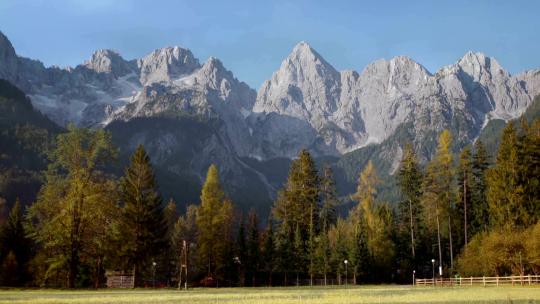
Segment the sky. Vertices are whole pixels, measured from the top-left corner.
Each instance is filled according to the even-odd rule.
[[[292,1],[276,0],[272,1],[252,0],[241,1],[171,0],[0,0],[0,29],[11,41],[19,55],[41,60],[45,65],[74,66],[87,60],[96,49],[114,49],[127,59],[140,58],[154,49],[177,45],[190,49],[202,63],[210,56],[218,57],[236,77],[256,89],[277,70],[282,62],[298,42],[306,41],[337,69],[362,71],[366,65],[378,59],[388,59],[400,55],[409,56],[433,73],[445,65],[454,63],[468,51],[479,51],[497,59],[501,65],[512,73],[540,67],[540,1],[467,1],[463,0],[445,1],[385,1]]]

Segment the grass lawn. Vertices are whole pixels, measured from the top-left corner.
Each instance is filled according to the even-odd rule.
[[[64,290],[0,290],[0,303],[127,303],[131,304],[144,303],[225,303],[256,304],[276,303],[280,304],[301,303],[438,303],[540,303],[540,287],[445,287],[441,288],[427,287],[395,286],[388,285],[384,286],[364,286],[344,288],[333,287],[269,288],[232,288],[210,289],[195,289],[188,291],[179,291],[171,289],[149,290],[142,289],[130,290],[78,290],[74,291]]]

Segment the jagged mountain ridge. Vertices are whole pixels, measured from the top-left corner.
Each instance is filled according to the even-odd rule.
[[[389,60],[379,60],[367,66],[360,74],[354,71],[338,72],[307,44],[303,42],[297,45],[270,79],[264,83],[259,91],[253,111],[267,114],[275,113],[307,122],[324,142],[326,152],[341,154],[358,149],[371,143],[380,143],[393,134],[397,127],[407,122],[412,122],[417,134],[416,140],[421,141],[424,131],[440,131],[453,119],[460,119],[469,127],[458,135],[462,140],[471,141],[478,136],[481,129],[490,119],[497,118],[507,120],[520,116],[540,91],[538,70],[512,76],[500,66],[496,60],[479,53],[469,52],[456,63],[445,67],[432,74],[419,64],[406,56],[399,56]],[[306,137],[303,146],[310,146],[312,138]]]
[[[451,128],[459,145],[470,143],[491,119],[511,119],[520,115],[540,91],[540,71],[534,70],[511,76],[493,59],[478,53],[468,53],[456,63],[445,67],[433,74],[407,56],[399,56],[389,60],[379,60],[369,65],[360,73],[353,71],[338,71],[307,43],[300,42],[282,63],[280,69],[256,92],[238,79],[217,59],[212,57],[202,64],[187,48],[169,47],[156,50],[141,59],[125,60],[116,52],[109,50],[97,50],[88,61],[74,68],[45,67],[41,62],[17,56],[9,40],[0,33],[0,77],[13,82],[30,96],[34,106],[60,125],[72,122],[82,126],[104,127],[119,135],[114,136],[126,158],[139,142],[147,146],[161,181],[178,179],[183,186],[169,185],[168,193],[175,197],[185,195],[179,189],[194,189],[200,186],[207,167],[211,162],[219,165],[230,193],[242,196],[243,205],[270,200],[281,185],[284,174],[269,173],[260,167],[275,160],[285,169],[286,159],[294,158],[300,149],[307,148],[317,157],[331,156],[337,170],[352,164],[365,162],[339,161],[367,155],[380,161],[383,175],[391,173],[396,169],[404,140],[412,140],[424,161],[431,157],[436,136],[443,128]],[[197,190],[182,203],[193,202]],[[341,178],[351,181],[352,172]],[[258,193],[258,199],[249,193]]]
[[[447,122],[453,119],[461,119],[468,127],[460,136],[464,140],[473,140],[490,119],[497,118],[507,120],[520,116],[540,90],[540,77],[537,69],[513,76],[503,69],[496,60],[479,53],[470,52],[454,64],[444,67],[432,74],[421,65],[406,56],[399,56],[389,60],[379,60],[369,65],[360,73],[353,71],[338,71],[306,42],[299,42],[270,79],[263,84],[257,94],[244,83],[237,80],[217,58],[210,58],[202,66],[189,50],[178,46],[158,49],[141,59],[128,61],[112,50],[97,50],[87,62],[74,68],[45,68],[40,62],[18,57],[8,39],[1,34],[0,39],[1,58],[0,76],[13,82],[25,90],[32,99],[34,106],[61,125],[72,122],[85,126],[104,126],[112,121],[177,113],[218,117],[223,121],[233,148],[239,155],[267,159],[275,157],[294,157],[302,147],[308,147],[317,155],[341,155],[372,143],[380,143],[393,134],[398,126],[411,121],[420,141],[425,131],[440,131]]]

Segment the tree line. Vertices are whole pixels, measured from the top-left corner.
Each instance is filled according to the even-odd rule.
[[[223,286],[243,286],[346,283],[410,282],[413,271],[419,277],[466,275],[497,275],[540,272],[540,120],[518,124],[509,123],[503,132],[499,151],[493,161],[480,140],[462,149],[458,156],[452,153],[452,135],[447,129],[440,134],[435,155],[426,165],[420,165],[413,144],[404,147],[399,167],[395,173],[402,198],[396,206],[379,199],[381,180],[374,165],[369,161],[359,175],[356,192],[348,197],[338,196],[331,166],[317,166],[309,151],[303,150],[291,164],[287,180],[276,196],[269,219],[260,219],[253,209],[246,214],[236,208],[224,191],[215,164],[209,167],[198,204],[189,205],[183,213],[178,212],[174,201],[163,202],[149,157],[142,146],[137,147],[120,179],[105,170],[118,154],[107,131],[70,127],[66,133],[58,135],[53,148],[48,155],[50,162],[37,200],[25,209],[17,201],[2,224],[0,234],[0,284],[11,286],[103,287],[107,271],[118,271],[134,276],[136,286],[148,286],[157,280],[159,285],[177,286],[187,279],[190,285]],[[179,281],[181,266],[188,267],[188,276]],[[343,206],[348,202],[354,203],[350,209]]]

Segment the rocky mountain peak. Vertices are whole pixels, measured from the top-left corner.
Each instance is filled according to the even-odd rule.
[[[15,55],[15,51],[9,39],[0,31],[0,50],[2,53],[0,54],[4,54]]]
[[[8,38],[0,31],[0,78],[11,80],[15,78],[17,66],[17,56],[15,50],[12,45]]]
[[[191,73],[200,67],[199,61],[195,58],[190,50],[177,46],[173,47],[168,47],[155,50],[142,59],[138,60],[137,64],[140,70],[140,80],[142,84],[147,84],[157,82],[168,82],[172,80]]]
[[[287,58],[283,61],[279,72],[283,74],[288,74],[287,76],[298,82],[314,80],[314,77],[327,77],[338,78],[339,72],[337,71],[317,52],[306,42],[302,41],[295,46]]]
[[[508,72],[493,58],[489,57],[482,53],[469,51],[458,61],[456,65],[462,70],[466,73],[473,77],[474,81],[479,81],[485,74],[490,77],[506,77],[510,76]]]
[[[90,59],[84,63],[84,66],[99,73],[110,73],[117,77],[125,75],[133,71],[132,66],[125,60],[115,51],[107,49],[102,49],[93,53]]]
[[[300,42],[293,49],[287,58],[283,61],[279,70],[274,73],[271,80],[265,82],[259,91],[257,101],[254,107],[254,112],[276,112],[311,121],[313,117],[320,117],[334,111],[339,94],[341,77],[340,73],[332,66],[306,42]],[[314,121],[318,127],[323,127],[317,123]]]

